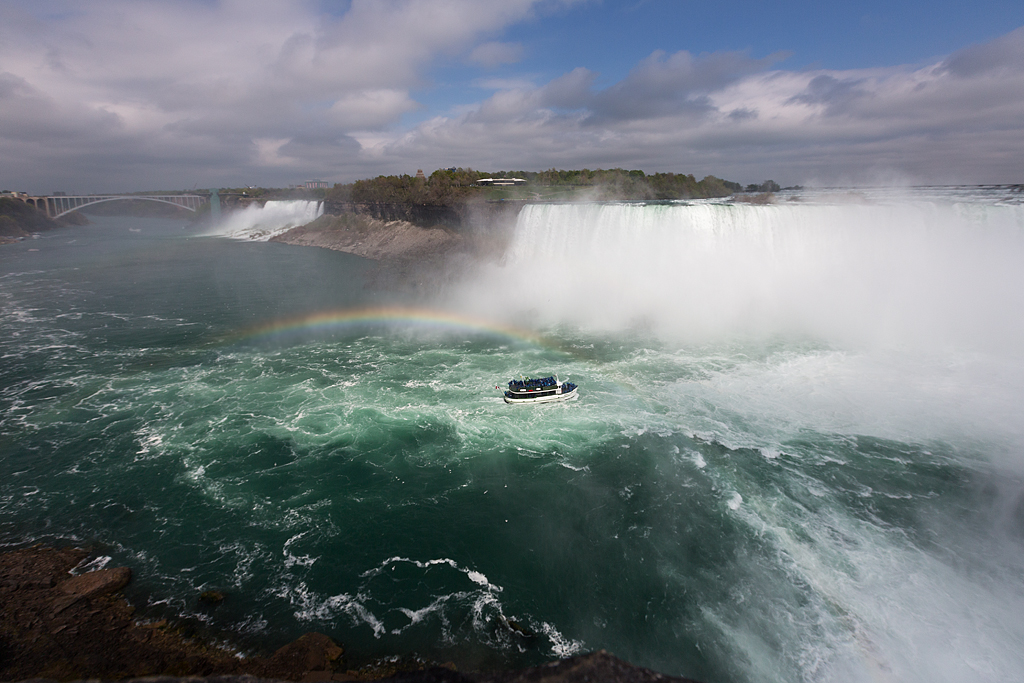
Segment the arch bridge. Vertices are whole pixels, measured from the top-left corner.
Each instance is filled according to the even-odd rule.
[[[101,195],[67,196],[61,195],[26,198],[26,201],[35,205],[37,209],[44,210],[49,218],[57,218],[87,206],[103,202],[122,200],[146,200],[169,204],[195,212],[202,205],[210,201],[208,196],[191,194],[182,194],[174,195]]]

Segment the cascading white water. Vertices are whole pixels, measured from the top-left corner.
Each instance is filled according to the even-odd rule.
[[[862,205],[790,204],[763,206],[715,204],[686,205],[590,204],[525,206],[502,266],[489,271],[468,296],[477,310],[527,312],[540,323],[570,321],[592,329],[616,330],[640,324],[668,335],[694,339],[738,335],[807,334],[830,342],[902,344],[923,343],[1012,348],[1024,346],[1024,233],[1024,206],[929,202]]]
[[[220,225],[216,226],[212,234],[242,240],[266,241],[292,228],[306,224],[321,216],[323,212],[323,202],[291,199],[290,201],[267,201],[264,206],[251,205],[241,210],[228,214]]]
[[[940,435],[955,441],[978,438],[1001,443],[999,459],[1015,471],[1024,470],[1024,430],[1016,416],[1024,386],[1024,205],[976,202],[896,201],[872,204],[787,203],[765,206],[714,204],[590,204],[534,205],[523,208],[502,264],[490,266],[460,291],[458,305],[478,314],[541,330],[568,324],[586,336],[634,331],[658,338],[669,349],[719,348],[728,356],[742,348],[756,356],[769,346],[792,351],[792,364],[768,376],[754,373],[742,387],[735,372],[720,401],[742,412],[763,413],[767,424],[847,430],[894,438],[925,439]],[[682,382],[680,392],[694,391],[692,383]]]

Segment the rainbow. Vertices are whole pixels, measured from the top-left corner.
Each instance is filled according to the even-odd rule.
[[[364,308],[315,313],[276,321],[242,331],[225,340],[230,343],[265,340],[301,333],[322,333],[342,331],[381,324],[398,323],[438,330],[446,330],[504,337],[561,351],[558,344],[533,332],[507,325],[448,311],[406,307],[369,307]]]

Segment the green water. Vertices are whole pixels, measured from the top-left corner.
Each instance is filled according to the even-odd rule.
[[[129,564],[136,572],[127,594],[146,617],[176,616],[201,621],[247,650],[266,650],[315,629],[346,645],[350,663],[409,652],[469,669],[520,666],[599,648],[645,666],[706,681],[889,680],[1008,680],[1024,672],[1024,480],[1012,417],[1021,366],[1013,356],[862,353],[814,336],[768,336],[671,342],[642,325],[602,332],[569,322],[539,322],[533,338],[413,320],[303,328],[273,336],[253,333],[283,319],[383,305],[439,308],[444,302],[382,286],[372,263],[326,250],[202,237],[178,221],[102,218],[90,226],[56,231],[0,250],[0,540],[7,548],[40,541],[94,546],[96,563]],[[494,386],[515,375],[552,370],[580,385],[580,400],[555,406],[506,406]],[[219,607],[203,607],[197,596],[209,588],[229,596]],[[511,619],[534,634],[528,638],[506,626]],[[974,397],[947,395],[968,386]]]

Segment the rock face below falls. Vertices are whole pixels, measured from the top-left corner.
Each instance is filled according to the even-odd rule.
[[[285,233],[275,237],[270,240],[296,245],[321,247],[349,253],[374,260],[412,260],[444,254],[457,248],[462,238],[456,233],[437,227],[420,227],[404,220],[385,221],[361,214],[347,213],[340,215],[324,215],[309,224],[294,228]]]
[[[686,683],[689,679],[667,676],[623,662],[606,652],[600,651],[521,670],[483,673],[458,672],[451,667],[432,666],[419,660],[353,670],[345,669],[344,649],[322,633],[307,633],[268,657],[240,657],[226,648],[188,636],[186,630],[162,620],[155,623],[140,623],[133,618],[134,609],[117,593],[131,581],[130,568],[105,568],[72,576],[71,572],[90,556],[88,549],[35,546],[0,554],[0,680],[129,680],[146,677],[146,683],[196,683],[204,677],[211,683],[256,683],[261,680],[318,681],[388,680],[415,683],[445,682],[452,683],[612,683]]]

